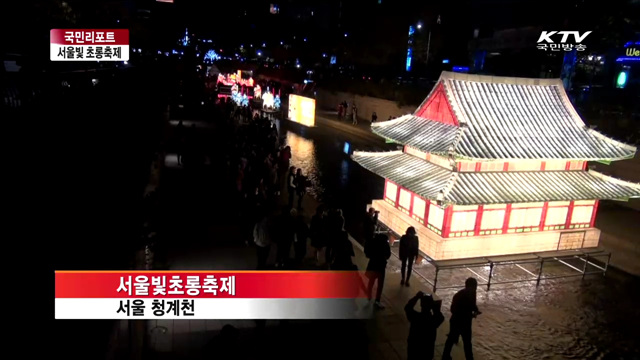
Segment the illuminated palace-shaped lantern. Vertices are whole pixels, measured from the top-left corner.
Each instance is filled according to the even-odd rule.
[[[353,159],[365,168],[386,179],[383,199],[373,201],[371,205],[380,211],[379,220],[396,233],[403,234],[409,225],[415,227],[419,235],[421,252],[436,260],[490,256],[597,247],[601,231],[594,226],[599,200],[625,200],[640,196],[640,185],[615,179],[587,169],[587,161],[611,161],[633,158],[637,148],[613,140],[586,126],[570,102],[560,79],[531,79],[485,76],[443,72],[434,88],[415,113],[392,120],[372,124],[373,132],[389,141],[404,145],[404,150],[378,153],[354,152]]]

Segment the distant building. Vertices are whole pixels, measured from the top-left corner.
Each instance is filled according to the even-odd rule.
[[[514,76],[540,78],[559,78],[563,60],[564,52],[543,51],[537,48],[536,43],[544,27],[524,27],[497,31],[487,36],[483,36],[482,32],[478,30],[473,33],[476,37],[471,40],[469,45],[472,61],[470,68],[471,73],[498,75],[496,76]]]

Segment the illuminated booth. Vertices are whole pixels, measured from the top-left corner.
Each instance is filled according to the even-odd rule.
[[[410,225],[416,228],[420,241],[420,250],[435,260],[454,259],[597,247],[600,235],[595,223],[599,199],[626,200],[640,196],[640,185],[612,178],[587,169],[587,161],[612,161],[633,158],[637,148],[613,140],[586,126],[573,107],[559,79],[531,79],[485,76],[444,72],[430,94],[414,113],[393,120],[371,124],[372,131],[387,140],[404,145],[403,151],[381,152],[354,152],[352,158],[363,167],[386,179],[383,199],[373,200],[371,206],[380,211],[379,220],[397,234],[403,234]]]
[[[219,74],[218,77],[217,84],[219,92],[218,98],[225,98],[229,97],[239,105],[246,106],[253,97],[254,99],[255,92],[254,79],[251,77],[245,78],[242,71],[238,70],[236,73],[224,74]],[[258,97],[261,95],[259,85],[258,87]]]
[[[295,122],[308,127],[312,127],[315,126],[315,99],[304,97],[297,95],[289,95],[288,119],[293,122]]]

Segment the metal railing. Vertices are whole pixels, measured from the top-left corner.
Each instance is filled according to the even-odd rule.
[[[455,285],[447,285],[443,286],[438,284],[441,279],[441,271],[450,270],[464,269],[473,274],[478,281],[478,286],[486,287],[487,292],[495,285],[535,282],[537,288],[543,280],[579,277],[583,279],[588,275],[605,275],[610,263],[611,253],[600,249],[575,249],[521,254],[509,256],[500,256],[447,260],[435,260],[421,252],[421,257],[435,269],[435,275],[431,278],[414,269],[414,273],[431,286],[434,294],[439,290],[460,288],[464,287],[464,279]],[[525,277],[520,277],[514,272],[509,273],[512,278],[515,274],[516,279],[501,279],[496,275],[500,268],[504,269],[508,267],[514,267]],[[397,234],[382,224],[376,228],[376,233],[390,234],[399,239]],[[545,270],[554,270],[558,268],[549,268],[553,263],[562,265],[560,273],[549,273],[545,274]]]

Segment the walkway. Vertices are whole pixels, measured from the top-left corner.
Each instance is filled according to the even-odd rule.
[[[416,277],[409,288],[400,285],[399,265],[398,260],[391,258],[382,301],[388,308],[377,312],[374,319],[369,321],[267,321],[267,333],[258,335],[255,322],[247,320],[232,321],[202,320],[157,320],[146,321],[146,334],[148,346],[152,349],[151,358],[192,359],[215,356],[205,347],[219,332],[224,324],[232,324],[241,331],[241,352],[249,359],[271,357],[299,359],[302,352],[306,358],[319,358],[335,357],[357,359],[405,359],[409,325],[403,311],[404,305],[419,290],[428,292],[430,288]],[[245,245],[246,233],[241,230],[241,225],[228,216],[229,201],[221,187],[227,185],[219,175],[206,170],[195,175],[175,164],[175,155],[167,153],[160,187],[164,198],[161,212],[166,212],[165,223],[165,241],[170,248],[170,256],[167,260],[171,270],[241,270],[254,269],[256,264],[255,247]],[[354,261],[364,271],[367,262],[361,246],[352,238],[356,255]],[[130,322],[121,321],[114,336],[114,341],[127,338]],[[318,204],[308,195],[303,202],[304,214],[308,220]],[[441,352],[448,326],[446,321],[439,331],[437,352]],[[210,125],[195,123],[204,138],[214,134]],[[308,269],[318,269],[313,258],[306,260]],[[454,348],[454,358],[459,358],[461,349]],[[265,341],[270,345],[263,348],[259,345]],[[271,254],[270,264],[274,261],[275,253]],[[123,354],[115,352],[113,358]],[[309,257],[314,251],[308,250]]]

